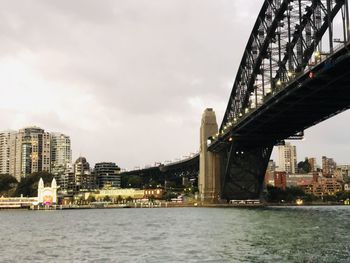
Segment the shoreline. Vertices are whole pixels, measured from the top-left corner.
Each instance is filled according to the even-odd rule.
[[[314,203],[298,205],[299,204],[286,203],[282,204],[278,203],[271,203],[249,204],[218,204],[202,203],[204,204],[196,203],[181,203],[159,203],[157,204],[142,204],[144,205],[136,204],[138,205],[132,204],[131,205],[125,204],[114,204],[101,206],[85,205],[75,205],[61,206],[39,207],[0,207],[0,211],[24,210],[39,211],[45,211],[68,210],[76,210],[99,209],[114,209],[137,208],[242,208],[249,209],[258,208],[281,207],[299,207],[322,206],[350,206],[339,203]]]

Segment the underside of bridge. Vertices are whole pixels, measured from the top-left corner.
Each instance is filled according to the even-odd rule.
[[[221,180],[221,198],[229,200],[238,199],[259,199],[263,184],[265,171],[272,151],[273,145],[257,146],[245,146],[233,143],[221,156],[223,170],[221,172],[222,175]]]

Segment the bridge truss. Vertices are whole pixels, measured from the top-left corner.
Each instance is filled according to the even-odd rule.
[[[222,134],[237,122],[242,116],[264,104],[266,97],[282,88],[284,84],[292,80],[309,69],[311,65],[317,62],[325,52],[330,53],[334,51],[334,18],[341,12],[342,34],[342,42],[347,42],[350,36],[348,0],[266,0],[259,14],[244,52],[232,90],[220,130]],[[324,36],[328,30],[328,37]]]

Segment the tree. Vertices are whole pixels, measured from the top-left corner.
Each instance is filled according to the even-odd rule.
[[[108,202],[112,201],[111,200],[111,199],[107,194],[103,199],[103,201]]]
[[[350,199],[350,192],[344,191],[340,191],[342,192],[337,192],[336,195],[337,201],[344,201],[348,199]]]
[[[15,177],[12,176],[7,174],[4,174],[0,175],[0,195],[4,195],[9,196],[13,195],[16,187],[17,187],[18,182]]]
[[[137,188],[141,188],[142,184],[142,180],[140,176],[134,175],[133,175],[128,178],[128,184],[127,182],[128,187]]]
[[[178,195],[176,193],[172,192],[167,192],[163,195],[163,199],[169,201],[171,201],[172,198],[177,198]]]
[[[300,198],[305,199],[307,198],[309,200],[313,198],[311,196],[307,196],[303,190],[304,189],[302,189],[298,187],[288,187],[284,190],[280,188],[269,185],[267,187],[267,195],[266,197],[268,202],[280,202],[283,200],[286,202],[294,202],[295,200]]]
[[[122,196],[118,195],[117,198],[117,203],[121,203],[123,200]]]
[[[130,196],[129,195],[126,199],[127,202],[132,202],[133,200],[134,199]]]
[[[94,196],[90,195],[87,200],[89,204],[90,203],[97,201],[96,200],[96,198]]]
[[[155,197],[156,196],[152,195],[148,198],[149,200],[149,202],[153,203],[155,201]]]
[[[311,165],[308,160],[308,158],[305,158],[305,160],[298,163],[298,171],[301,173],[309,173],[311,170]]]

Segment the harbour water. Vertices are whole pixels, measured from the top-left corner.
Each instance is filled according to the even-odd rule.
[[[273,207],[254,209],[222,208],[118,209],[46,211],[0,211],[0,232],[1,236],[0,249],[0,262],[350,262],[350,206],[323,206],[321,207]]]

